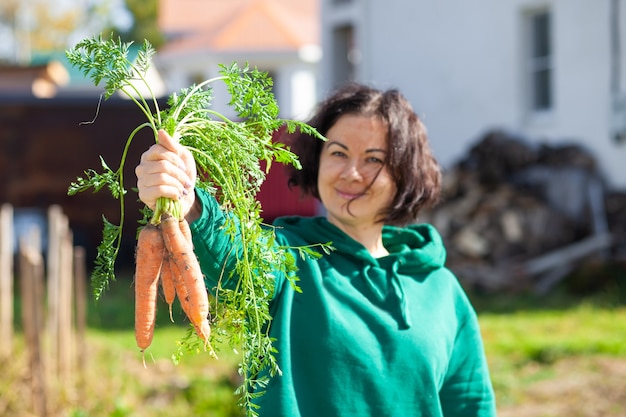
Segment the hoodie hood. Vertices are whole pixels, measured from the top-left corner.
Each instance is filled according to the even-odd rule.
[[[335,254],[353,259],[361,264],[361,276],[369,292],[381,303],[391,301],[395,308],[393,313],[396,317],[401,328],[411,327],[409,311],[410,307],[402,283],[403,279],[421,280],[432,271],[445,267],[446,252],[440,235],[431,224],[417,224],[404,227],[383,226],[383,243],[390,255],[380,258],[375,258],[359,243],[322,217],[307,218],[303,217],[284,217],[276,220],[274,225],[297,234],[308,243],[330,243],[334,250],[331,255]]]

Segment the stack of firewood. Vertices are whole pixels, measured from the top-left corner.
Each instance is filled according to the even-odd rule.
[[[607,193],[604,181],[593,156],[581,146],[567,143],[558,145],[532,144],[519,137],[500,131],[494,131],[487,134],[473,146],[465,157],[444,173],[442,200],[436,207],[423,215],[421,220],[433,223],[442,234],[448,250],[448,265],[466,285],[487,290],[527,289],[531,287],[537,292],[546,292],[587,258],[610,256],[617,239],[626,236],[626,196],[619,193]],[[616,228],[611,222],[621,223]]]

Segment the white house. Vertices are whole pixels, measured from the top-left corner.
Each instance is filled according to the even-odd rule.
[[[317,101],[317,71],[320,58],[318,0],[160,0],[159,17],[159,26],[168,40],[165,46],[159,49],[156,59],[156,63],[168,89],[172,91],[218,76],[219,64],[229,64],[235,61],[241,66],[247,63],[251,66],[268,72],[274,82],[274,92],[280,107],[282,117],[293,118],[306,118]],[[215,87],[214,108],[228,115],[229,111],[225,104],[227,96],[223,85],[218,83]]]
[[[451,164],[488,130],[503,129],[541,142],[556,143],[566,140],[581,144],[591,151],[600,163],[611,186],[618,188],[626,187],[626,4],[620,0],[451,0],[440,1],[407,0],[321,0],[322,44],[324,55],[320,71],[320,95],[349,78],[385,87],[397,87],[405,94],[426,123],[436,155],[444,165]]]

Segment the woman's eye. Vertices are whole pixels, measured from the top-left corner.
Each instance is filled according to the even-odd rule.
[[[383,164],[384,162],[385,161],[381,159],[376,157],[371,157],[367,159],[368,162],[378,164]]]

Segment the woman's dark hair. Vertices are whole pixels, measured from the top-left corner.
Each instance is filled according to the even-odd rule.
[[[313,116],[307,123],[318,130],[324,136],[340,117],[347,114],[365,116],[379,117],[387,127],[387,138],[388,154],[385,162],[388,170],[397,187],[396,194],[387,210],[381,214],[381,221],[386,224],[403,225],[414,222],[422,208],[433,206],[438,200],[441,187],[441,173],[439,165],[431,153],[425,127],[404,96],[396,89],[383,91],[356,83],[350,83],[339,89],[319,104]],[[303,194],[319,198],[317,185],[320,156],[324,143],[321,139],[298,132],[286,140],[294,153],[298,156],[302,166],[301,171],[288,166],[288,187],[299,187]]]

